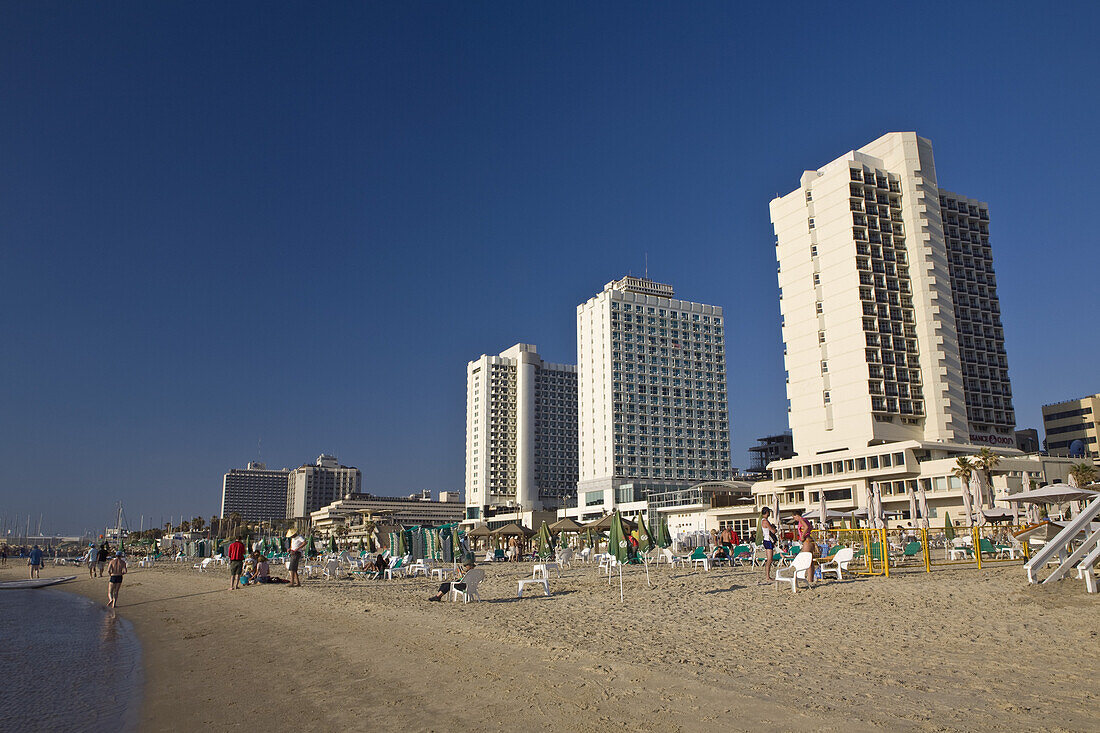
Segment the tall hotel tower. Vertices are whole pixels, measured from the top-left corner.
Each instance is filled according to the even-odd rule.
[[[580,469],[578,499],[580,516],[643,500],[648,492],[729,477],[731,469],[726,385],[723,312],[720,307],[674,299],[673,287],[642,278],[626,277],[607,284],[603,291],[577,308]]]
[[[577,369],[572,365],[547,363],[541,359],[534,344],[517,344],[496,356],[484,355],[467,365],[466,519],[486,519],[495,508],[522,514],[545,509],[557,509],[566,497],[574,494],[577,478]]]
[[[802,456],[900,441],[963,445],[1014,446],[1015,421],[989,237],[987,204],[939,188],[930,141],[910,132],[888,134],[813,171],[803,173],[800,188],[771,202],[771,219],[774,224],[791,430],[796,451]]]

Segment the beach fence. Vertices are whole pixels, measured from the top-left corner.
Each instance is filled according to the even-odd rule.
[[[890,570],[889,555],[887,541],[887,530],[879,528],[839,528],[814,530],[812,534],[817,545],[819,554],[824,553],[831,556],[837,550],[844,547],[851,547],[854,552],[853,559],[849,566],[850,572],[861,575],[888,577]]]
[[[820,552],[832,554],[839,547],[850,547],[856,552],[851,567],[857,574],[889,576],[891,571],[906,570],[921,570],[932,572],[934,568],[971,566],[981,570],[982,566],[1024,562],[1031,556],[1031,546],[1015,537],[1022,526],[985,524],[980,526],[952,528],[896,528],[818,529],[813,533]]]

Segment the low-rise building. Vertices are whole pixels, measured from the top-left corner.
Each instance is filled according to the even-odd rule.
[[[431,491],[425,490],[406,497],[392,497],[378,496],[368,493],[351,493],[311,513],[310,518],[312,529],[323,535],[341,526],[353,527],[362,524],[362,517],[394,525],[409,526],[435,526],[460,521],[464,515],[464,502],[460,492],[440,492],[438,501],[432,499]]]
[[[1042,409],[1047,451],[1052,455],[1067,456],[1087,456],[1091,458],[1100,458],[1100,449],[1097,442],[1100,431],[1098,420],[1100,413],[1100,393],[1080,398],[1046,405]]]

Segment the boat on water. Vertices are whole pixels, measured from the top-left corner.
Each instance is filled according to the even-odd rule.
[[[77,576],[68,576],[51,578],[29,579],[12,581],[0,582],[0,590],[9,589],[32,589],[50,586],[75,580]]]

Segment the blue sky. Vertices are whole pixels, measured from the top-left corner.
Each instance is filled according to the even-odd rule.
[[[820,4],[642,3],[19,3],[0,4],[0,255],[3,406],[0,410],[0,516],[46,514],[45,529],[72,531],[105,523],[120,498],[132,520],[217,512],[222,473],[257,456],[274,466],[298,466],[325,450],[362,469],[364,489],[385,493],[462,488],[465,362],[520,341],[536,343],[548,361],[575,360],[575,307],[616,276],[645,268],[686,298],[726,307],[734,464],[743,466],[754,438],[786,428],[774,250],[767,201],[796,187],[800,174],[892,130],[915,130],[933,141],[941,186],[987,201],[1019,426],[1041,426],[1040,404],[1100,390],[1096,374],[1094,209],[1100,54],[1092,36],[1099,14],[1094,4],[846,4],[847,17]]]

